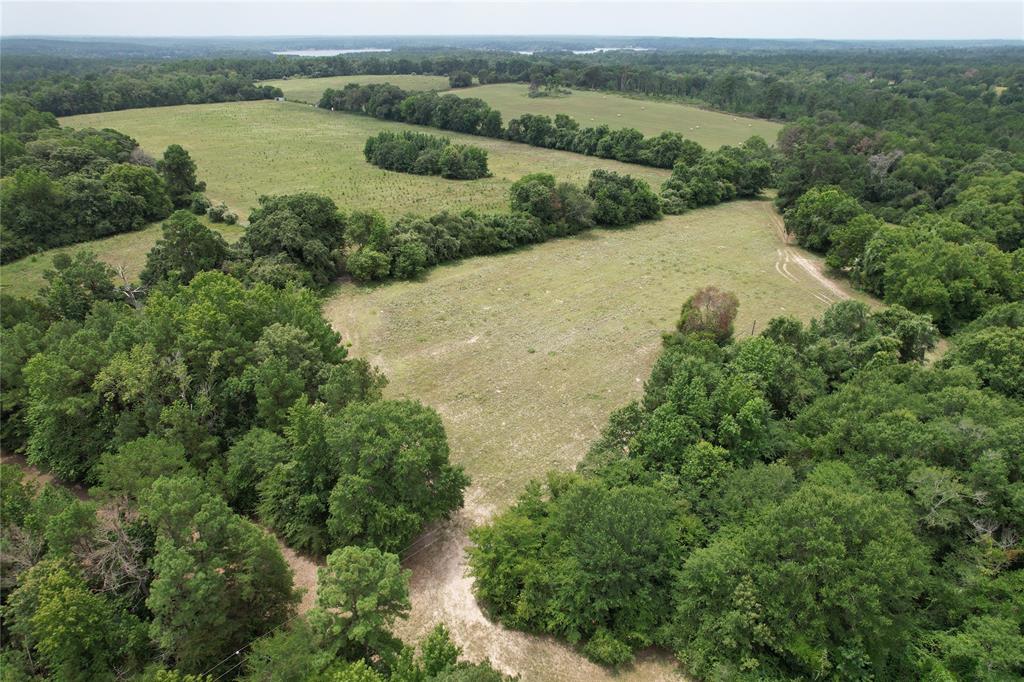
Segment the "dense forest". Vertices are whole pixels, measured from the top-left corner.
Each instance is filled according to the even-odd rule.
[[[151,159],[131,138],[113,130],[72,129],[60,127],[52,113],[38,111],[22,98],[7,95],[0,104],[0,177],[4,178],[0,187],[2,249],[0,259],[6,263],[37,251],[134,230],[168,216],[175,207],[188,207],[206,186],[196,178],[196,165],[180,145],[170,145],[160,160]]]
[[[618,666],[631,660],[633,651],[655,644],[675,651],[684,668],[703,679],[1011,679],[1022,671],[1024,652],[1019,526],[1022,515],[1021,440],[1024,417],[1021,395],[1022,304],[1001,305],[951,340],[956,350],[935,367],[921,364],[939,336],[928,318],[894,305],[878,313],[855,301],[837,304],[807,326],[791,318],[775,318],[759,336],[735,341],[731,325],[740,301],[728,292],[708,287],[687,300],[638,401],[615,412],[575,474],[554,473],[529,488],[514,507],[474,533],[471,564],[479,595],[495,616],[514,627],[563,636],[596,661]],[[997,366],[1002,380],[1002,384],[984,376]]]
[[[742,301],[725,289],[703,287],[686,300],[638,399],[613,413],[575,472],[558,471],[528,486],[513,506],[472,531],[469,562],[479,603],[507,627],[557,636],[603,666],[622,667],[649,646],[672,652],[686,672],[705,680],[1013,680],[1024,674],[1024,80],[1019,48],[700,52],[592,55],[461,52],[320,58],[213,57],[166,61],[18,57],[2,67],[0,225],[4,263],[49,248],[162,223],[137,283],[120,276],[89,251],[55,257],[44,288],[33,298],[0,297],[0,433],[5,448],[76,489],[34,482],[14,465],[0,464],[0,664],[3,680],[284,681],[498,682],[507,678],[487,663],[468,663],[441,625],[415,647],[394,636],[395,621],[410,613],[409,574],[400,563],[423,528],[460,510],[470,478],[452,459],[440,414],[415,400],[384,398],[385,375],[351,353],[321,312],[322,292],[344,275],[360,282],[415,278],[439,263],[504,251],[600,227],[618,228],[775,189],[788,233],[887,307],[841,302],[807,324],[779,316],[758,334],[739,339],[732,327]],[[658,194],[636,177],[597,169],[581,187],[540,170],[511,182],[507,212],[462,211],[387,220],[377,211],[348,211],[314,192],[263,196],[233,245],[199,219],[234,222],[238,216],[206,199],[196,164],[179,144],[153,160],[126,134],[61,127],[54,116],[134,107],[265,98],[277,94],[257,81],[276,77],[408,73],[447,74],[453,84],[517,82],[675,98],[788,122],[778,138],[709,151],[673,132],[646,138],[635,129],[584,128],[568,116],[504,118],[480,100],[373,85],[326,91],[322,107],[673,170]],[[486,170],[486,157],[428,134],[383,134],[366,142],[366,159],[383,167],[457,178]],[[279,542],[322,559],[315,604],[304,616]]]

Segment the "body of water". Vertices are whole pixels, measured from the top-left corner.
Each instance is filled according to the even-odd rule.
[[[329,57],[344,54],[366,53],[387,52],[391,52],[391,48],[354,48],[352,49],[312,49],[300,50],[278,51],[272,53],[276,55],[311,57]]]

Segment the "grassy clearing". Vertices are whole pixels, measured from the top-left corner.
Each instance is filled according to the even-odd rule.
[[[349,83],[357,83],[362,85],[380,83],[389,83],[408,91],[448,90],[449,86],[448,78],[444,76],[424,75],[353,75],[321,78],[295,78],[265,81],[259,84],[279,87],[284,92],[286,99],[315,104],[319,102],[326,88],[340,89]]]
[[[436,130],[316,109],[298,103],[252,102],[179,106],[120,111],[63,118],[61,124],[76,127],[112,127],[132,136],[152,154],[159,155],[170,143],[180,143],[197,162],[199,177],[207,182],[209,196],[214,202],[224,201],[244,219],[260,195],[312,191],[330,196],[344,209],[378,209],[391,218],[407,213],[430,214],[446,209],[508,210],[508,187],[522,175],[542,170],[553,173],[558,179],[585,183],[592,169],[605,168],[644,178],[657,188],[668,175],[667,171],[472,136],[447,134],[454,142],[474,144],[488,150],[492,178],[470,181],[457,181],[385,171],[366,162],[361,151],[368,137],[384,130],[416,130],[436,133]]]
[[[725,145],[735,145],[754,135],[759,135],[774,144],[782,125],[767,120],[743,117],[706,110],[673,102],[631,98],[609,93],[575,90],[568,96],[531,98],[527,96],[528,88],[525,84],[508,83],[479,86],[452,92],[461,96],[480,98],[501,112],[505,121],[526,113],[553,115],[563,113],[572,116],[583,126],[606,124],[613,128],[634,127],[646,135],[655,135],[665,131],[675,131],[712,149]]]
[[[801,268],[792,268],[790,278],[776,270],[779,243],[771,222],[772,209],[768,201],[746,201],[700,210],[620,231],[598,230],[505,255],[473,259],[433,270],[420,282],[395,282],[376,287],[344,285],[326,305],[326,314],[359,354],[381,366],[390,379],[389,395],[415,397],[438,409],[446,423],[455,459],[464,465],[488,502],[499,507],[513,500],[527,481],[553,469],[572,469],[605,422],[609,412],[637,396],[660,346],[660,333],[672,327],[682,301],[699,286],[712,283],[737,292],[741,303],[736,333],[747,336],[756,321],[759,330],[773,316],[788,314],[807,319],[822,312],[828,304],[813,294],[828,291]]]
[[[129,278],[137,281],[138,276],[145,264],[146,255],[162,234],[160,224],[153,224],[139,231],[124,233],[91,242],[76,244],[49,250],[0,267],[0,291],[17,296],[32,296],[46,284],[42,273],[52,268],[52,257],[61,253],[72,255],[84,251],[91,251],[114,268],[122,267]],[[243,227],[236,225],[212,224],[203,219],[205,223],[222,234],[229,243],[241,237]]]

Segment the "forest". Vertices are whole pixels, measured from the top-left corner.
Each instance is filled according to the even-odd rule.
[[[694,680],[1005,680],[1024,677],[1024,73],[1019,48],[852,49],[568,55],[446,50],[323,58],[195,57],[184,60],[71,60],[23,56],[4,64],[0,105],[0,246],[3,263],[38,257],[53,263],[38,294],[22,299],[0,292],[0,430],[6,463],[0,464],[0,661],[3,681],[35,680],[500,682],[510,677],[491,662],[467,658],[442,622],[419,642],[404,641],[395,628],[413,609],[406,560],[418,537],[460,513],[474,482],[455,458],[443,411],[412,397],[388,394],[388,374],[352,350],[324,313],[325,294],[344,279],[364,287],[417,285],[434,267],[600,230],[644,229],[643,223],[735,200],[770,200],[796,244],[825,258],[829,273],[881,302],[841,301],[810,321],[777,315],[748,334],[734,323],[745,302],[726,283],[705,285],[680,302],[637,399],[612,412],[574,471],[554,470],[469,531],[468,562],[474,593],[486,616],[513,630],[554,637],[601,666],[624,672],[649,649],[669,654]],[[128,108],[263,99],[277,96],[265,78],[414,73],[446,75],[454,88],[505,81],[670,98],[786,122],[778,138],[708,149],[674,131],[646,137],[634,128],[586,127],[565,114],[509,118],[474,97],[409,92],[385,83],[327,89],[319,105],[323,116],[360,116],[672,170],[660,188],[616,170],[593,170],[585,183],[568,182],[541,168],[508,182],[507,211],[468,210],[386,218],[381,210],[351,210],[314,191],[263,195],[231,244],[208,224],[239,221],[236,211],[207,197],[202,169],[179,143],[153,158],[123,132],[62,126],[57,116]],[[395,127],[365,140],[365,161],[388,171],[468,181],[489,176],[487,150]],[[136,282],[89,250],[51,255],[46,250],[154,225],[161,231]],[[320,561],[313,606],[303,612],[285,552],[299,551]]]

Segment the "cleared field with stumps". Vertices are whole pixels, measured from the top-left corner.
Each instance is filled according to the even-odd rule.
[[[259,84],[280,87],[287,99],[301,102],[317,104],[326,88],[340,89],[349,83],[367,84],[382,83],[389,83],[408,91],[448,90],[449,85],[448,78],[444,76],[424,75],[353,75],[319,78],[294,78],[264,81]]]
[[[415,130],[437,134],[435,129],[399,124],[351,114],[325,111],[297,103],[258,101],[153,108],[84,115],[61,119],[62,125],[77,127],[114,128],[134,137],[151,154],[158,155],[171,143],[181,144],[197,163],[199,177],[207,182],[207,195],[215,202],[224,201],[244,219],[260,195],[308,191],[329,195],[344,210],[378,210],[393,218],[407,213],[426,214],[470,208],[485,211],[508,211],[508,188],[518,177],[542,170],[554,174],[556,178],[585,184],[593,168],[607,168],[646,179],[657,191],[668,171],[479,137],[444,133],[455,143],[478,145],[488,151],[492,177],[473,181],[458,181],[386,171],[367,163],[362,152],[367,137],[385,130]]]

